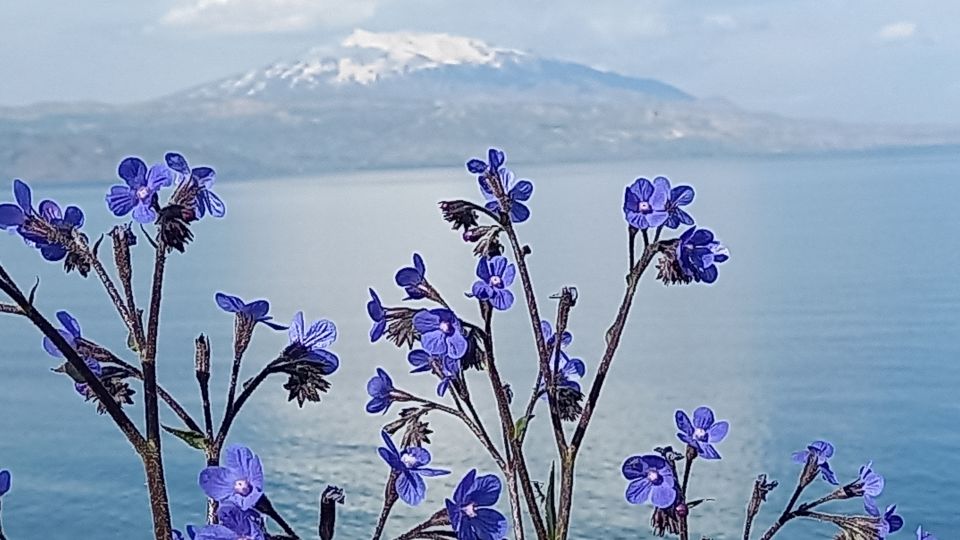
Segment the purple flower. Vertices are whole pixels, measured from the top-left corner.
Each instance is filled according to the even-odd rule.
[[[81,339],[81,329],[79,323],[71,314],[66,311],[58,311],[55,316],[60,322],[62,326],[58,331],[64,339],[72,348],[77,349],[78,340]],[[87,396],[88,385],[82,381],[79,373],[74,372],[72,367],[68,364],[63,368],[65,372],[74,379],[75,390],[81,395],[85,397]],[[47,353],[56,358],[64,358],[62,353],[49,338],[44,337],[42,343],[44,348]],[[84,361],[88,368],[99,378],[102,374],[102,366],[96,359],[89,357],[83,357]]]
[[[370,337],[371,343],[376,342],[383,335],[386,328],[386,312],[377,293],[370,287],[369,292],[371,299],[367,304],[367,312],[374,324],[370,331]]]
[[[680,207],[688,205],[693,201],[695,193],[692,187],[684,185],[671,188],[666,205],[666,209],[668,213],[668,217],[665,223],[665,226],[672,229],[678,228],[680,224],[693,225],[694,221],[692,217]]]
[[[504,256],[495,256],[491,258],[482,257],[477,264],[476,275],[480,280],[474,283],[471,295],[481,300],[489,301],[494,308],[501,311],[509,309],[514,301],[514,295],[508,288],[515,279],[516,270],[514,265],[509,263]]]
[[[413,258],[413,267],[404,267],[397,272],[395,278],[397,285],[404,288],[409,296],[403,300],[415,300],[424,298],[425,294],[420,287],[425,281],[425,265],[422,258],[419,254],[414,253]]]
[[[154,208],[154,197],[161,187],[171,186],[173,182],[173,173],[166,165],[159,163],[152,166],[148,170],[146,164],[140,159],[136,157],[128,157],[121,162],[118,168],[118,175],[125,181],[125,185],[113,185],[106,197],[106,201],[111,212],[118,217],[127,215],[132,211],[133,218],[137,221],[144,224],[154,222],[157,218],[157,214]]]
[[[396,490],[401,500],[412,506],[418,505],[424,500],[427,488],[423,477],[435,477],[449,474],[449,471],[424,467],[431,462],[431,455],[426,449],[416,446],[409,447],[400,452],[386,432],[382,430],[381,435],[387,447],[379,447],[378,452],[381,457],[397,474],[395,485]]]
[[[562,337],[558,355],[550,364],[551,370],[555,369],[553,365],[558,364],[557,374],[559,374],[558,387],[568,387],[580,392],[581,386],[577,380],[585,375],[585,364],[581,359],[569,357],[564,350],[572,341],[573,337],[569,331],[565,331]],[[556,344],[556,336],[550,323],[545,320],[541,320],[541,331],[544,337],[548,350],[552,353]],[[544,390],[547,381],[542,381],[540,391]],[[545,393],[539,397],[546,400]]]
[[[669,181],[663,177],[657,177],[652,184],[647,178],[636,178],[634,183],[626,188],[623,208],[626,221],[633,227],[637,229],[645,229],[658,227],[664,225],[668,218],[667,203],[670,193]]]
[[[11,473],[7,470],[0,470],[0,497],[6,494],[10,490],[11,486]]]
[[[367,382],[367,392],[371,399],[366,405],[366,411],[371,414],[387,411],[392,403],[394,398],[393,393],[395,389],[391,378],[384,370],[378,367],[376,375]]]
[[[439,377],[440,381],[437,388],[437,392],[440,397],[444,396],[449,387],[457,378],[461,371],[461,360],[447,357],[440,357],[434,356],[422,349],[414,349],[408,355],[408,361],[414,368],[410,373],[418,373],[431,371]]]
[[[165,160],[167,166],[181,175],[185,181],[196,182],[197,190],[195,211],[200,219],[207,213],[216,218],[224,217],[226,210],[224,203],[211,189],[215,181],[215,170],[209,167],[202,167],[190,168],[185,158],[180,153],[166,153]]]
[[[74,231],[79,229],[84,224],[84,215],[81,209],[75,206],[69,206],[63,212],[57,203],[51,200],[43,200],[39,205],[38,209],[41,218],[48,222],[51,226],[68,239],[72,238]],[[67,255],[68,249],[66,245],[41,238],[32,237],[28,234],[22,235],[29,240],[34,241],[44,259],[54,262],[64,259]]]
[[[549,349],[554,347],[556,338],[551,323],[545,320],[541,320],[541,332]],[[568,331],[564,331],[561,340],[561,351],[567,347],[572,342],[573,338],[572,334]]]
[[[501,540],[508,534],[508,522],[504,515],[492,508],[498,501],[502,485],[498,477],[491,475],[477,476],[477,472],[474,468],[466,474],[457,487],[452,498],[445,500],[445,505],[452,527],[459,540]]]
[[[309,328],[305,328],[303,312],[299,310],[295,315],[288,331],[289,343],[283,355],[292,360],[306,359],[320,366],[323,375],[329,375],[335,372],[339,366],[339,360],[337,355],[325,349],[337,341],[337,328],[332,321],[325,319],[316,320]]]
[[[721,459],[713,445],[722,441],[728,433],[729,425],[726,421],[715,422],[714,412],[706,406],[695,409],[692,422],[685,412],[678,409],[675,414],[675,420],[677,428],[680,432],[676,434],[681,441],[696,449],[699,456],[708,459]]]
[[[523,203],[531,198],[533,191],[533,183],[526,179],[516,181],[513,172],[502,166],[505,161],[505,154],[500,150],[491,147],[488,151],[488,162],[475,158],[467,162],[467,171],[478,175],[479,186],[487,202],[485,206],[489,210],[496,213],[501,211],[499,202],[494,194],[489,182],[495,181],[507,196],[510,204],[509,213],[512,222],[519,223],[527,220],[530,215],[529,208]]]
[[[502,166],[505,161],[505,155],[503,151],[495,148],[490,148],[488,151],[488,162],[475,158],[470,159],[466,165],[469,172],[475,174],[482,174],[490,170],[497,170]]]
[[[884,477],[876,473],[872,469],[872,461],[867,464],[860,467],[858,480],[856,481],[856,485],[863,490],[863,501],[865,510],[872,515],[879,515],[879,510],[876,504],[875,498],[880,496],[885,486],[885,482]]]
[[[269,303],[265,300],[258,300],[248,303],[244,303],[240,298],[220,292],[214,296],[219,307],[226,312],[233,313],[247,317],[255,323],[262,323],[275,330],[286,330],[288,327],[272,322],[272,317],[267,315],[269,308]]]
[[[815,455],[817,465],[820,470],[823,479],[833,485],[839,485],[836,475],[830,468],[828,461],[834,455],[834,447],[830,442],[819,440],[812,443],[804,450],[794,452],[791,459],[796,463],[801,464],[805,464],[810,455]]]
[[[888,506],[885,512],[881,515],[878,509],[866,509],[870,515],[878,519],[878,538],[881,540],[885,539],[888,535],[898,531],[903,527],[904,523],[902,517],[896,514],[896,505]]]
[[[713,233],[706,229],[698,229],[692,226],[680,236],[677,248],[677,258],[681,269],[685,276],[697,282],[711,283],[715,282],[718,276],[718,271],[715,265],[725,262],[729,257],[729,250],[715,239]]]
[[[931,533],[923,530],[923,526],[919,526],[916,532],[917,540],[937,540],[937,538]]]
[[[81,332],[81,328],[78,322],[69,312],[60,310],[56,313],[56,317],[63,327],[58,331],[65,340],[75,349],[77,348],[77,341],[82,337]],[[47,353],[56,358],[63,358],[63,354],[48,337],[44,337],[42,342],[43,346]]]
[[[265,536],[263,519],[255,510],[243,508],[229,501],[220,504],[217,513],[219,524],[215,525],[206,525],[195,532],[194,540],[264,540]]]
[[[439,356],[448,356],[459,360],[466,354],[468,344],[462,333],[460,321],[451,310],[443,308],[437,308],[426,310],[421,310],[413,316],[413,326],[419,334],[424,349],[431,354]]]
[[[625,478],[631,481],[627,488],[625,496],[627,501],[632,504],[641,504],[649,501],[658,508],[668,508],[675,502],[677,495],[675,478],[668,462],[663,458],[656,455],[645,455],[643,456],[632,456],[625,461],[622,467],[622,472]]]
[[[0,228],[7,229],[16,227],[19,233],[20,228],[24,223],[26,216],[35,215],[35,212],[32,207],[32,193],[30,187],[20,179],[13,180],[13,191],[16,204],[6,203],[0,204]]]
[[[264,488],[264,477],[261,463],[259,457],[248,448],[240,445],[232,445],[226,449],[225,466],[214,466],[205,468],[199,475],[199,485],[207,496],[222,503],[230,502],[244,510],[252,509],[262,496]]]

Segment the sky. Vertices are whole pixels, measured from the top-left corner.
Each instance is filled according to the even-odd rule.
[[[95,101],[118,104],[145,100],[281,60],[291,60],[311,47],[336,44],[353,30],[441,32],[473,37],[491,44],[573,61],[630,75],[660,79],[699,97],[724,98],[748,109],[801,118],[833,119],[851,122],[960,124],[960,2],[953,0],[619,0],[586,2],[575,0],[235,0],[0,0],[0,107],[47,101]]]

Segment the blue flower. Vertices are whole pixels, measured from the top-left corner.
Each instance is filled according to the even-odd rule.
[[[677,497],[676,482],[669,463],[662,457],[655,455],[646,455],[642,456],[632,456],[623,463],[622,472],[625,478],[630,481],[626,490],[625,497],[630,504],[641,504],[649,501],[658,508],[667,508],[673,505]]]
[[[451,310],[443,308],[437,308],[426,310],[421,310],[413,316],[413,326],[419,334],[424,349],[431,354],[439,356],[448,356],[452,358],[459,359],[463,357],[467,350],[467,342],[462,334],[460,322],[456,316]]]
[[[387,411],[394,400],[394,394],[395,390],[392,379],[384,370],[378,367],[376,375],[367,382],[367,392],[371,399],[366,405],[366,412],[374,414]]]
[[[26,216],[35,215],[35,212],[32,207],[32,192],[28,185],[18,178],[13,181],[13,191],[16,204],[6,203],[0,204],[0,228],[4,229],[8,229],[16,227],[19,230],[24,223]]]
[[[416,446],[406,448],[400,453],[387,433],[382,430],[381,435],[387,447],[379,447],[378,452],[381,457],[397,474],[395,485],[396,490],[401,500],[412,506],[418,505],[424,500],[427,488],[423,477],[435,477],[449,474],[449,471],[424,467],[431,462],[431,455],[426,449]]]
[[[876,473],[872,469],[872,461],[861,467],[856,485],[863,491],[863,501],[865,510],[872,515],[879,515],[879,510],[876,504],[875,498],[880,496],[885,486],[885,482],[884,477]]]
[[[708,407],[699,407],[694,412],[692,422],[685,412],[678,409],[675,414],[675,420],[678,431],[677,436],[682,442],[696,449],[698,455],[706,459],[721,459],[713,445],[722,441],[728,433],[729,425],[726,421],[715,422],[714,412]]]
[[[82,210],[75,206],[68,206],[63,212],[56,202],[49,200],[43,200],[38,207],[40,217],[67,239],[71,239],[75,231],[82,227],[85,218]],[[28,234],[23,234],[24,237],[36,243],[36,247],[40,250],[42,256],[47,260],[53,262],[64,259],[68,253],[68,247],[64,244],[37,237],[32,237]]]
[[[371,299],[367,304],[367,312],[374,324],[370,331],[370,342],[376,342],[383,335],[386,328],[386,312],[377,293],[370,287],[369,292]]]
[[[396,284],[404,289],[409,296],[403,300],[415,300],[424,298],[426,293],[419,287],[425,283],[425,265],[422,258],[419,254],[414,253],[413,258],[413,267],[404,267],[397,272],[395,278]]]
[[[482,300],[489,301],[496,310],[508,310],[514,302],[514,294],[507,288],[514,282],[516,271],[515,266],[509,263],[505,257],[497,255],[491,258],[483,257],[478,261],[476,276],[481,279],[475,282],[472,288],[472,296]]]
[[[272,317],[267,315],[269,308],[269,303],[265,300],[258,300],[248,303],[244,303],[240,298],[220,292],[215,295],[216,302],[223,311],[247,317],[255,323],[262,323],[275,330],[286,330],[288,327],[272,322]]]
[[[75,350],[77,350],[78,341],[82,338],[80,325],[76,319],[67,311],[57,311],[56,316],[63,328],[57,330],[67,343]],[[62,353],[49,338],[44,337],[42,343],[44,348],[47,353],[56,358],[64,358]],[[88,356],[83,359],[88,368],[99,378],[102,374],[102,366],[97,360]],[[74,380],[75,389],[81,396],[87,397],[88,391],[88,384],[79,381],[79,373],[75,377],[71,375]],[[68,365],[65,370],[73,369]],[[67,374],[72,374],[68,370]]]
[[[867,509],[869,514],[878,519],[878,538],[881,540],[885,539],[888,535],[896,532],[900,530],[904,524],[902,517],[896,514],[896,505],[888,506],[885,512],[881,515],[878,509],[874,508],[873,511]]]
[[[557,382],[558,387],[566,387],[581,392],[581,387],[578,380],[585,375],[585,364],[580,358],[570,358],[564,350],[572,341],[573,337],[569,331],[565,331],[562,336],[558,355],[550,364],[550,369],[554,371],[554,364],[558,364],[558,370],[559,378]],[[548,349],[552,353],[556,344],[556,336],[550,323],[545,320],[541,320],[541,330]],[[546,381],[542,381],[540,388],[541,393],[545,388]],[[545,393],[540,396],[541,399],[548,399]]]
[[[219,524],[203,526],[195,532],[194,540],[265,540],[265,530],[263,520],[259,513],[251,509],[245,509],[231,502],[220,503],[217,513]]]
[[[694,219],[680,207],[688,205],[693,201],[695,193],[692,187],[684,185],[672,188],[666,204],[666,209],[668,213],[668,217],[665,226],[672,229],[678,228],[680,224],[690,225],[694,225]]]
[[[713,234],[710,230],[691,227],[680,236],[677,248],[677,259],[684,276],[697,282],[711,283],[715,282],[718,276],[718,270],[715,265],[727,261],[729,257],[729,250],[715,239]]]
[[[502,486],[501,481],[494,475],[477,476],[477,471],[473,469],[467,473],[461,481],[450,499],[445,499],[445,505],[452,527],[459,540],[501,540],[508,534],[508,523],[505,516],[491,507],[497,504]]]
[[[336,341],[338,333],[334,323],[326,319],[318,320],[305,330],[303,311],[299,311],[295,315],[288,331],[289,343],[284,355],[293,360],[305,358],[311,362],[320,366],[323,375],[329,375],[335,372],[340,364],[337,355],[325,349]]]
[[[633,227],[637,229],[645,229],[658,227],[665,224],[669,216],[667,209],[667,203],[670,193],[669,181],[663,177],[657,177],[652,184],[647,178],[636,178],[634,183],[626,188],[623,207],[626,221]]]
[[[263,495],[264,483],[264,476],[260,459],[251,449],[240,445],[232,445],[226,449],[225,466],[213,466],[205,468],[200,474],[198,482],[201,488],[207,496],[222,503],[231,503],[243,510],[248,510],[253,508]]]
[[[211,189],[215,181],[215,170],[209,167],[197,167],[191,169],[185,158],[181,154],[172,152],[165,155],[165,161],[168,167],[181,175],[187,181],[197,182],[196,208],[197,215],[201,218],[207,213],[217,218],[224,217],[226,210],[224,203]]]
[[[482,174],[490,170],[496,171],[502,166],[505,161],[505,155],[501,150],[494,148],[490,148],[488,151],[488,162],[475,158],[470,159],[466,164],[468,171],[474,174]]]
[[[422,349],[414,349],[408,355],[408,361],[413,368],[410,373],[418,373],[431,371],[439,377],[440,381],[437,388],[437,392],[440,397],[444,396],[449,387],[458,377],[461,371],[461,360],[447,357],[440,357],[434,356]]]
[[[154,197],[161,188],[173,185],[173,172],[164,164],[155,164],[148,169],[145,163],[141,159],[134,157],[128,157],[121,162],[118,168],[118,175],[127,184],[112,186],[106,197],[107,204],[112,213],[118,217],[133,213],[133,218],[140,223],[151,223],[157,219],[157,214],[154,208]]]
[[[6,494],[10,490],[11,486],[11,473],[7,470],[0,470],[0,497]]]
[[[501,189],[508,197],[510,206],[508,210],[512,222],[519,223],[527,220],[530,215],[529,208],[523,203],[531,198],[533,191],[533,184],[525,178],[515,182],[515,177],[513,172],[502,166],[505,161],[505,156],[503,152],[492,147],[488,151],[488,163],[476,158],[467,161],[467,171],[478,175],[479,186],[487,202],[485,206],[490,211],[496,213],[501,211],[500,205],[490,185],[490,181],[497,182]]]
[[[927,531],[924,531],[922,526],[918,526],[918,528],[916,532],[917,540],[937,540],[937,538],[931,533]]]
[[[834,485],[839,485],[836,475],[831,469],[828,460],[834,455],[834,447],[830,442],[819,440],[812,443],[804,450],[794,452],[791,459],[796,463],[801,464],[805,464],[810,455],[814,455],[819,469],[824,480]]]

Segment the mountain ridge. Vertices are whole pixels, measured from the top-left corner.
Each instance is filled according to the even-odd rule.
[[[118,160],[127,155],[158,156],[173,148],[234,178],[309,174],[320,171],[453,164],[487,144],[524,149],[524,154],[558,162],[657,157],[796,154],[876,151],[883,148],[935,147],[960,143],[960,129],[952,127],[866,127],[836,122],[794,120],[767,113],[754,113],[717,99],[701,100],[665,82],[603,71],[569,61],[546,58],[460,36],[403,32],[377,33],[357,30],[333,47],[314,49],[294,61],[273,63],[142,103],[118,105],[89,104],[45,104],[34,107],[0,109],[0,169],[9,176],[40,180],[70,177],[95,178],[113,175]]]

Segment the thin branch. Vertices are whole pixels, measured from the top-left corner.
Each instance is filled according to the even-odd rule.
[[[278,372],[275,370],[277,363],[281,361],[284,357],[279,357],[269,363],[252,379],[244,385],[243,389],[238,397],[231,407],[225,411],[225,415],[218,432],[215,442],[218,448],[223,444],[231,427],[233,422],[243,406],[253,393],[270,374]]]
[[[161,242],[156,252],[145,347],[142,351],[141,362],[143,370],[145,416],[146,422],[146,434],[148,441],[155,442],[159,451],[160,445],[160,431],[157,401],[157,388],[156,357],[159,319],[162,296],[162,290],[166,258],[166,248]]]
[[[66,360],[78,373],[101,403],[108,414],[141,456],[146,453],[146,441],[137,428],[103,384],[90,369],[86,363],[53,325],[41,314],[29,302],[4,269],[0,264],[0,289],[14,301],[23,313],[54,345],[64,356]]]

